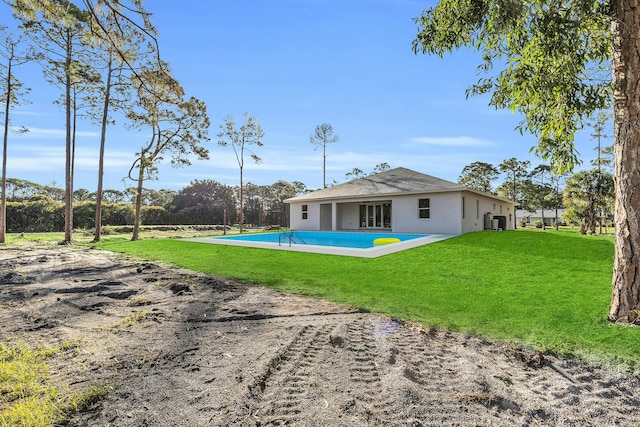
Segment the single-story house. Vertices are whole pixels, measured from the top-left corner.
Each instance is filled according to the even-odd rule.
[[[462,185],[404,168],[396,168],[387,171],[284,200],[290,204],[290,227],[294,230],[318,231],[323,230],[363,230],[378,231],[385,230],[402,233],[435,233],[458,234],[489,229],[515,229],[514,206],[513,201],[468,188]]]
[[[534,225],[534,222],[540,220],[541,222],[544,214],[544,222],[545,226],[551,226],[555,225],[556,217],[556,209],[549,209],[541,210],[539,209],[533,212],[522,210],[516,210],[516,218],[517,224],[521,224],[523,222],[527,225]],[[565,216],[565,209],[557,209],[558,221],[559,224],[565,224],[564,214]]]

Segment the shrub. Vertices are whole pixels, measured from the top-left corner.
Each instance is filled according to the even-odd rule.
[[[541,220],[535,220],[534,222],[534,226],[537,228],[542,228],[543,224]]]

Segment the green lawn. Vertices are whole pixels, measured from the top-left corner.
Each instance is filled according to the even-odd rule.
[[[428,325],[484,336],[567,356],[640,371],[640,328],[612,326],[606,320],[611,293],[611,278],[613,258],[613,240],[611,236],[583,236],[575,232],[550,230],[540,232],[518,231],[473,233],[374,259],[369,259],[196,243],[172,239],[154,239],[137,241],[109,240],[97,245],[102,248],[204,272],[349,305]]]

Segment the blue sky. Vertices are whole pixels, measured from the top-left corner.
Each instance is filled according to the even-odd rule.
[[[368,173],[379,163],[386,162],[392,167],[405,167],[456,182],[464,166],[478,160],[496,165],[512,156],[536,165],[543,162],[528,152],[537,141],[530,135],[521,135],[515,128],[521,117],[505,110],[498,111],[488,106],[488,97],[465,98],[465,89],[478,80],[478,55],[463,50],[441,58],[413,54],[411,44],[418,29],[412,19],[437,2],[410,0],[261,0],[212,1],[188,0],[177,2],[159,0],[146,2],[158,31],[161,53],[188,94],[206,102],[211,123],[208,161],[194,161],[192,166],[176,169],[167,164],[161,166],[157,181],[147,181],[146,188],[179,190],[195,179],[211,179],[234,186],[239,183],[239,170],[231,148],[218,146],[216,135],[225,116],[233,115],[239,122],[246,111],[255,116],[265,131],[264,146],[255,150],[264,162],[258,165],[245,161],[244,181],[266,186],[279,180],[304,182],[310,190],[323,186],[322,155],[308,140],[316,125],[330,122],[340,141],[327,147],[327,182],[346,182],[345,174],[357,167]],[[64,115],[54,101],[59,95],[58,90],[47,85],[38,66],[23,66],[15,71],[19,79],[31,88],[30,103],[13,112],[13,124],[28,126],[32,131],[22,136],[10,135],[8,161],[8,176],[61,187],[64,183]],[[121,120],[109,129],[106,156],[105,188],[121,190],[134,184],[124,179],[147,133],[127,130]],[[79,123],[75,188],[96,189],[99,129],[87,122]],[[577,135],[576,144],[585,162],[595,157],[595,143],[586,131]],[[2,22],[11,21],[9,8],[0,4]]]

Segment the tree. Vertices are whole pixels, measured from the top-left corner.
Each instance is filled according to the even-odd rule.
[[[10,113],[12,108],[19,104],[29,90],[24,88],[21,82],[17,80],[13,72],[14,68],[27,62],[31,59],[31,53],[21,48],[22,44],[22,37],[9,32],[6,26],[0,26],[0,55],[6,62],[1,66],[4,70],[2,81],[2,91],[0,98],[4,100],[4,128],[3,139],[2,172],[0,195],[0,243],[5,243],[6,239],[6,181],[8,136],[10,125]],[[20,128],[19,132],[25,132],[26,128]]]
[[[299,181],[293,181],[292,184],[294,187],[296,196],[308,193],[310,191],[306,186],[305,184]]]
[[[473,189],[487,193],[492,193],[492,181],[498,178],[499,172],[493,165],[483,162],[474,162],[464,167],[458,181],[461,184]]]
[[[63,243],[68,244],[72,243],[73,222],[73,184],[74,148],[73,133],[74,127],[72,119],[74,106],[73,87],[84,67],[82,63],[77,60],[77,48],[85,42],[86,26],[88,15],[74,4],[66,0],[34,2],[26,0],[15,0],[12,5],[15,14],[22,22],[22,27],[45,54],[45,75],[50,75],[54,84],[59,84],[64,88],[63,101],[65,112],[65,125],[66,129],[65,146],[65,218],[64,225],[65,233]]]
[[[126,202],[125,196],[123,192],[118,190],[109,189],[105,189],[102,193],[104,202],[112,204],[125,204]]]
[[[555,230],[559,230],[558,211],[562,204],[562,194],[560,190],[560,186],[564,178],[566,178],[566,174],[559,174],[551,172],[551,186],[554,192],[548,195],[548,200],[551,200],[553,202],[555,210],[555,215],[554,226]]]
[[[323,153],[323,188],[327,188],[326,179],[326,145],[333,143],[337,143],[339,140],[339,135],[334,135],[332,125],[327,123],[323,123],[315,127],[314,133],[310,135],[310,142],[315,146],[314,150],[322,147]]]
[[[529,175],[533,178],[538,177],[540,181],[539,188],[543,190],[538,194],[538,207],[539,205],[541,210],[542,224],[542,229],[545,230],[546,229],[544,213],[546,202],[549,198],[548,195],[551,193],[548,191],[550,188],[548,181],[545,185],[545,175],[551,173],[551,167],[547,165],[541,164],[536,167],[533,170]]]
[[[158,68],[151,65],[133,76],[132,82],[137,89],[137,108],[128,112],[127,116],[134,126],[149,128],[151,133],[149,140],[141,149],[127,176],[137,183],[135,207],[135,216],[132,240],[138,240],[141,221],[141,213],[144,181],[155,177],[158,171],[158,162],[162,160],[165,154],[170,154],[172,166],[177,167],[191,164],[189,156],[193,154],[199,159],[208,159],[208,150],[200,144],[209,140],[208,135],[209,120],[204,103],[193,97],[185,101],[183,88],[167,71],[168,66]],[[133,176],[136,168],[138,173]]]
[[[601,170],[603,166],[610,167],[613,165],[613,146],[603,146],[601,140],[611,138],[607,130],[607,124],[611,119],[610,112],[600,111],[596,117],[596,121],[588,124],[593,128],[592,138],[597,141],[597,145],[594,149],[597,153],[597,158],[590,163],[599,170]]]
[[[515,202],[518,202],[518,183],[528,172],[530,165],[530,161],[519,161],[514,157],[503,161],[498,167],[500,172],[508,174],[510,194],[509,198]],[[514,205],[514,219],[516,216],[517,205]]]
[[[239,200],[240,204],[239,219],[240,234],[243,230],[243,222],[244,218],[243,211],[243,179],[244,157],[245,151],[250,154],[251,158],[256,164],[260,164],[262,159],[253,152],[251,148],[252,145],[259,147],[263,146],[262,140],[264,133],[257,119],[248,113],[244,113],[245,119],[243,126],[236,130],[236,124],[232,116],[225,117],[224,124],[220,125],[221,130],[217,135],[220,139],[218,144],[225,147],[231,145],[237,160],[240,172],[240,189]]]
[[[90,117],[100,124],[101,129],[96,200],[94,236],[93,242],[99,242],[101,238],[104,165],[106,138],[108,125],[114,123],[110,118],[111,109],[123,111],[127,108],[125,99],[131,99],[131,85],[126,85],[125,63],[131,65],[133,59],[142,56],[137,48],[141,43],[142,37],[136,27],[131,25],[127,22],[116,21],[113,16],[107,15],[103,24],[92,27],[93,32],[98,39],[99,52],[96,59],[103,63],[103,86],[99,92],[102,99],[101,110],[99,101],[94,103],[94,111],[90,112]]]
[[[595,230],[599,214],[606,202],[613,197],[613,176],[609,173],[600,171],[596,168],[579,172],[571,176],[567,181],[564,196],[564,200],[567,207],[572,211],[571,214],[582,222],[581,232],[586,233],[595,234]]]
[[[375,174],[383,172],[391,169],[391,167],[388,163],[384,162],[375,166],[371,174]]]
[[[186,212],[190,212],[190,217],[194,217],[193,212],[198,211],[203,217],[200,223],[205,224],[222,224],[224,220],[224,214],[225,210],[232,212],[236,205],[236,198],[232,187],[217,182],[212,180],[195,180],[177,193],[173,199],[174,208],[177,213]]]
[[[495,66],[504,66],[501,71],[479,81],[468,90],[468,95],[491,93],[490,104],[498,108],[507,108],[522,113],[524,117],[519,127],[521,132],[528,131],[539,137],[535,152],[551,164],[556,172],[570,171],[579,162],[573,141],[575,133],[595,112],[608,106],[613,93],[614,127],[615,215],[616,227],[615,254],[609,319],[614,322],[636,322],[640,308],[640,259],[633,249],[640,246],[640,172],[637,166],[637,153],[640,146],[640,110],[636,105],[640,95],[637,83],[640,79],[640,24],[635,3],[628,0],[560,2],[550,0],[510,2],[442,0],[437,6],[426,11],[416,20],[419,26],[418,33],[413,42],[414,52],[442,55],[464,46],[476,48],[484,61],[479,68],[481,72],[492,72]]]
[[[80,202],[89,201],[94,199],[94,195],[88,190],[84,188],[79,188],[81,189],[74,190],[74,201],[76,202]]]
[[[610,168],[613,164],[613,146],[603,146],[602,141],[604,139],[608,139],[610,136],[607,131],[607,125],[611,119],[611,114],[606,111],[600,111],[596,117],[596,122],[588,124],[593,128],[592,138],[597,141],[597,145],[595,148],[597,155],[596,159],[592,160],[591,164],[597,169],[598,173],[602,173],[603,167]],[[601,210],[599,213],[600,221],[599,219],[600,234],[602,234],[604,211],[605,206],[601,204]]]
[[[289,210],[289,205],[283,201],[296,196],[296,190],[294,185],[285,181],[280,180],[269,186],[270,194],[270,206],[269,225],[287,226],[287,222]]]
[[[361,169],[356,167],[350,172],[348,172],[344,175],[346,175],[346,179],[359,179],[364,177],[365,175],[364,171]]]

